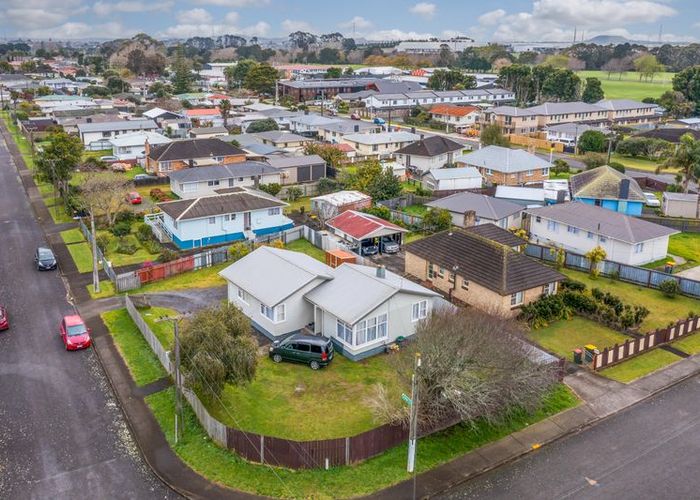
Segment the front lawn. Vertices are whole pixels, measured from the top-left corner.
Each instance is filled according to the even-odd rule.
[[[209,479],[235,489],[271,497],[332,499],[364,496],[410,478],[410,474],[406,472],[406,460],[407,448],[405,444],[396,447],[379,456],[354,466],[333,468],[327,471],[316,469],[295,471],[249,463],[234,454],[219,447],[208,438],[189,406],[185,404],[185,432],[183,437],[176,445],[174,438],[175,397],[173,387],[164,391],[148,396],[146,400],[171,446],[179,457],[196,471]],[[541,409],[530,415],[519,411],[508,421],[496,426],[480,423],[473,427],[457,426],[442,432],[418,440],[416,467],[418,473],[434,468],[479,447],[502,438],[529,425],[577,405],[577,397],[565,386],[560,383],[543,402]],[[317,410],[324,398],[318,397],[315,403]],[[326,411],[332,411],[332,407],[322,404]],[[323,414],[321,409],[313,417]]]
[[[585,345],[592,344],[601,350],[605,347],[611,347],[617,344],[621,344],[630,338],[605,326],[591,320],[575,316],[571,321],[560,320],[544,328],[532,330],[528,334],[529,338],[547,350],[572,361],[572,351],[576,348],[581,348]]]
[[[320,261],[325,263],[325,252],[321,249],[315,246],[306,239],[299,239],[289,243],[285,247],[286,249],[303,253]]]
[[[177,317],[180,313],[174,309],[152,306],[154,307],[140,308],[139,311],[144,320],[158,339],[165,350],[171,350],[174,338],[174,327],[172,321],[162,320],[162,318],[172,318]]]
[[[73,229],[67,230],[60,233],[62,240],[67,244],[76,243],[81,242],[86,240],[82,232],[78,227]]]
[[[390,389],[397,399],[409,388],[399,386],[397,375],[387,355],[379,355],[360,362],[352,362],[338,353],[329,366],[318,371],[311,370],[308,366],[284,362],[277,365],[266,356],[260,358],[255,378],[249,385],[241,387],[227,385],[221,396],[221,402],[208,402],[212,415],[229,426],[252,432],[296,440],[324,439],[349,436],[369,430],[377,426],[366,400],[373,394],[374,386],[381,383]]]
[[[134,380],[138,386],[147,385],[167,375],[164,369],[133,321],[125,308],[106,312],[101,314],[102,320],[109,331],[122,357],[125,361]]]
[[[100,280],[100,292],[95,294],[94,288],[92,284],[86,285],[91,298],[94,300],[114,296],[116,293],[114,285],[111,280]]]
[[[641,377],[649,374],[668,365],[681,360],[679,356],[659,348],[657,348],[645,353],[634,357],[612,367],[601,370],[600,374],[623,383],[628,383]]]
[[[700,353],[700,334],[696,333],[690,335],[684,336],[680,340],[675,341],[671,344],[673,347],[678,349],[686,353],[691,355]]]
[[[89,244],[86,242],[81,243],[78,243],[67,245],[67,248],[70,253],[77,268],[80,273],[92,272],[93,264],[92,251]]]
[[[688,317],[689,311],[700,311],[700,302],[696,299],[680,295],[673,298],[666,297],[658,290],[644,287],[633,284],[607,278],[601,276],[596,279],[591,278],[589,274],[564,268],[562,272],[572,279],[583,282],[590,289],[596,287],[602,290],[607,291],[618,296],[627,304],[643,305],[649,309],[650,313],[640,326],[640,332],[645,333],[660,328],[665,328],[670,323]]]
[[[658,162],[636,157],[625,156],[614,153],[611,156],[611,162],[618,162],[622,164],[627,168],[655,173],[659,165]],[[668,173],[673,173],[678,171],[678,169],[672,167],[663,170]]]
[[[157,292],[179,290],[194,288],[207,288],[226,285],[226,281],[217,274],[231,263],[226,262],[195,271],[185,272],[160,281],[147,284],[140,288],[134,293],[140,293]]]
[[[117,251],[120,245],[120,238],[114,236],[108,231],[97,231],[98,235],[106,235],[110,237],[109,244],[104,250],[106,259],[110,261],[114,267],[119,267],[142,263],[148,261],[154,262],[158,259],[159,253],[152,253],[148,252],[134,234],[130,234],[123,237],[124,241],[137,249],[133,254],[121,253]]]
[[[700,265],[700,233],[681,233],[670,236],[669,242],[668,253],[685,259],[691,266]]]

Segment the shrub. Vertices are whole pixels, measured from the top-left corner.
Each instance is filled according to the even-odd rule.
[[[609,162],[608,166],[609,165],[612,168],[622,173],[625,173],[625,165],[619,162]]]
[[[231,260],[235,262],[248,254],[251,250],[247,244],[243,242],[237,242],[228,247],[228,253]]]
[[[583,156],[582,161],[586,166],[587,170],[593,169],[601,166],[606,164],[607,158],[605,154],[596,153],[592,152],[588,152]]]
[[[260,190],[269,194],[273,196],[276,196],[281,190],[281,185],[277,183],[271,183],[269,184],[261,184],[258,186],[259,190]]]
[[[126,223],[130,226],[139,219],[133,212],[127,210],[123,211],[119,211],[115,217],[115,223],[119,223],[121,222]]]
[[[287,189],[287,194],[286,192],[287,200],[287,201],[292,202],[293,202],[300,198],[303,194],[303,192],[300,188],[296,186],[292,186]]]
[[[531,327],[536,329],[546,326],[552,322],[562,319],[569,319],[572,314],[571,308],[565,304],[561,295],[548,295],[521,307],[520,319],[525,320]]]
[[[179,256],[178,252],[175,251],[168,248],[164,247],[161,252],[157,260],[162,263],[169,262],[177,259]]]
[[[586,290],[586,285],[582,282],[568,278],[562,281],[560,286],[562,290],[568,290],[582,292]]]
[[[118,237],[123,237],[129,234],[131,230],[130,224],[126,221],[122,221],[117,223],[113,226],[111,230],[114,235]]]
[[[659,290],[667,297],[672,298],[676,296],[680,291],[680,286],[676,279],[667,279],[659,284]]]
[[[148,253],[153,254],[157,254],[161,251],[161,247],[160,243],[153,239],[149,239],[141,242],[143,247]]]
[[[139,223],[136,227],[134,232],[136,237],[139,241],[143,243],[153,240],[153,233],[151,227],[147,224],[143,223]]]
[[[377,205],[364,209],[363,212],[382,218],[386,220],[390,220],[391,216],[391,212],[389,208],[383,205]]]
[[[97,235],[96,239],[96,243],[99,248],[104,252],[108,247],[110,244],[112,239],[110,235],[105,233],[101,233]]]
[[[155,188],[150,190],[149,195],[152,200],[156,202],[159,202],[168,201],[172,198],[164,192],[159,188]]]
[[[551,172],[554,174],[566,173],[570,172],[570,165],[564,160],[559,158],[554,160],[552,164]]]
[[[594,298],[582,292],[568,291],[562,291],[560,294],[565,305],[566,305],[576,312],[587,315],[592,315],[596,313],[598,309],[598,306]]]
[[[136,245],[124,237],[120,237],[118,241],[117,245],[114,252],[121,254],[133,255],[137,250]]]

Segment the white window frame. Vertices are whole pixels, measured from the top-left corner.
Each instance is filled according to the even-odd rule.
[[[547,220],[547,228],[549,231],[556,232],[558,228],[558,223],[555,221],[551,220]]]
[[[411,317],[412,322],[416,322],[427,317],[427,300],[423,300],[412,304],[412,313]]]
[[[577,235],[579,231],[579,229],[578,228],[574,226],[568,225],[567,228],[567,232],[572,234]]]
[[[286,321],[286,303],[279,304],[273,307],[266,306],[265,304],[261,303],[260,306],[260,314],[265,318],[271,322],[277,324]]]
[[[239,301],[247,305],[248,305],[246,292],[242,289],[241,288],[237,288],[237,297]]]
[[[348,345],[352,345],[354,335],[353,334],[353,327],[350,325],[337,318],[336,319],[336,337]],[[346,337],[349,336],[349,339]]]
[[[208,223],[211,224],[215,224],[216,222],[216,216],[212,217],[208,217]]]
[[[511,298],[510,303],[511,307],[516,307],[523,304],[524,298],[524,291],[520,291],[515,293],[511,294]]]
[[[211,181],[207,181],[208,188],[209,187],[213,187],[221,185],[219,180],[209,180]]]
[[[159,170],[163,172],[172,171],[172,165],[170,161],[162,161],[160,162],[159,163]]]
[[[644,242],[641,242],[634,245],[634,252],[635,254],[639,254],[643,252],[644,250]]]
[[[548,176],[549,174],[549,167],[545,167],[543,168],[542,169],[542,175],[544,176]]]
[[[280,207],[276,207],[268,209],[267,214],[268,212],[268,216],[271,216],[280,215],[281,211]]]

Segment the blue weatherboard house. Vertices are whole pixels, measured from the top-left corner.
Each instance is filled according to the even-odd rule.
[[[577,201],[592,205],[599,206],[606,209],[632,216],[641,216],[646,199],[642,190],[634,179],[606,165],[574,175],[570,177],[571,199]]]
[[[189,199],[160,203],[156,206],[162,211],[155,216],[151,215],[146,217],[146,222],[152,226],[157,236],[162,240],[163,232],[179,249],[189,249],[244,240],[253,240],[257,237],[282,231],[293,227],[292,221],[284,215],[282,210],[287,204],[268,194],[254,189],[235,187],[217,191],[218,194]]]

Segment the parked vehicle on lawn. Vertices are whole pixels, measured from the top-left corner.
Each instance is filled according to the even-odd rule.
[[[60,327],[60,336],[65,346],[66,350],[77,350],[87,348],[91,346],[90,329],[86,327],[85,323],[79,315],[68,315],[63,318]]]
[[[650,192],[645,192],[643,193],[646,199],[645,205],[649,207],[659,207],[662,205],[661,204],[659,200],[654,193]]]
[[[382,253],[390,254],[394,254],[400,252],[400,247],[399,243],[394,240],[387,237],[383,237],[380,242],[381,248]]]
[[[132,205],[142,204],[142,199],[140,194],[135,191],[131,191],[133,192],[129,192],[126,196],[126,200]]]
[[[159,177],[146,174],[136,174],[133,178],[134,181],[147,180],[154,180],[159,179],[157,178]]]
[[[46,247],[37,247],[34,258],[36,267],[39,271],[49,270],[53,270],[57,268],[57,261],[54,254],[50,248]]]
[[[1,303],[0,306],[0,331],[6,330],[9,329],[10,324],[9,323],[9,317],[6,309]]]
[[[281,341],[275,341],[269,350],[269,355],[272,360],[277,363],[284,361],[296,362],[309,365],[311,369],[316,370],[327,365],[332,361],[334,354],[333,344],[327,337],[301,334],[295,334]]]

